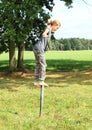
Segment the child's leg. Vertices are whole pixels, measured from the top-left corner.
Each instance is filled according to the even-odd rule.
[[[46,65],[47,67],[45,57],[44,58],[44,53],[40,53],[36,51],[34,51],[36,62],[35,75],[35,82],[38,82],[38,84],[42,82],[43,84],[44,82],[43,81],[45,80],[46,74]],[[44,85],[45,85],[45,84],[44,83]]]
[[[38,69],[37,67],[38,71],[39,79],[40,81],[44,81],[46,76],[46,65],[47,67],[46,62],[44,55],[45,54],[39,54],[38,59]]]

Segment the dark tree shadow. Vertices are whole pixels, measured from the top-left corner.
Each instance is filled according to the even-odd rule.
[[[62,71],[60,72],[71,72],[71,71],[75,72],[78,71],[76,72],[80,71],[84,71],[89,69],[92,68],[92,61],[84,61],[70,60],[55,60],[51,59],[53,60],[49,59],[51,60],[46,60],[47,64],[47,71],[49,71],[54,72],[54,71],[58,72]],[[34,70],[35,66],[35,61],[33,60],[24,60],[24,66],[25,68],[30,70]],[[0,72],[5,71],[7,71],[8,67],[8,61],[1,61],[0,66]]]
[[[84,61],[70,60],[52,60],[54,59],[50,60],[52,59],[46,61],[47,63],[47,71],[55,72],[53,71],[58,72],[71,72],[72,71],[73,72],[84,71],[89,69],[92,68],[92,61]],[[35,66],[35,61],[33,60],[25,60],[24,64],[25,68],[26,68],[34,70]]]
[[[89,69],[92,68],[92,61],[87,61],[63,60],[47,60],[47,76],[46,80],[50,86],[51,87],[68,87],[69,84],[73,85],[77,83],[77,84],[82,85],[87,85],[92,86],[92,70],[88,72],[87,70],[91,70]],[[30,71],[28,73],[16,72],[11,73],[7,73],[8,67],[8,61],[2,61],[0,64],[0,89],[7,89],[14,92],[19,90],[19,88],[25,86],[31,88],[29,89],[34,88],[33,85],[34,77],[35,61],[33,60],[25,60],[24,63],[24,67]]]

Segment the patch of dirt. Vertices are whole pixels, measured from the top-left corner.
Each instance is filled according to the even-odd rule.
[[[64,78],[68,77],[69,78],[82,76],[83,75],[88,76],[92,76],[92,70],[86,70],[88,71],[80,72],[47,72],[46,77],[49,78]],[[3,77],[15,78],[19,78],[17,77],[22,78],[29,78],[34,77],[34,71],[26,70],[28,71],[22,72],[14,72],[10,73],[4,72],[0,72],[0,79],[5,78]]]
[[[25,78],[29,78],[33,76],[34,74],[34,73],[30,71],[28,72],[14,72],[10,73],[6,72],[0,72],[0,79],[5,77],[16,78],[20,77],[21,79],[21,77]]]
[[[90,70],[88,70],[84,72],[84,74],[89,75],[91,75],[92,77],[92,69]]]

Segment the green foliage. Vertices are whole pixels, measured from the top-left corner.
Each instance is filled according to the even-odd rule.
[[[73,1],[74,0],[61,0],[59,1],[64,1],[66,6],[68,6],[68,8],[69,8],[73,7],[71,5]]]
[[[30,1],[28,0],[14,0],[10,1],[4,0],[6,1],[1,0],[0,5],[0,35],[0,42],[5,43],[6,39],[8,45],[9,41],[12,41],[18,43],[23,43],[26,39],[30,37],[30,38],[33,42],[40,36],[41,32],[43,29],[47,21],[50,16],[50,14],[49,13],[45,11],[45,8],[49,10],[50,11],[52,10],[54,3],[53,5],[53,0],[47,0],[43,1],[37,0],[39,1],[35,0]]]
[[[91,39],[77,38],[69,38],[55,39],[55,38],[52,33],[52,38],[50,39],[52,39],[49,44],[50,49],[49,47],[49,49],[52,50],[92,50],[92,40]],[[30,42],[29,41],[29,45],[28,43],[27,45],[28,41],[25,41],[25,48],[26,50],[32,50],[32,46],[32,42]],[[30,45],[30,44],[31,43],[31,46]],[[29,48],[31,47],[31,48],[31,49]]]
[[[18,0],[11,0],[13,1],[7,0],[1,0],[0,3],[0,44],[2,41],[2,49],[0,45],[0,52],[7,50],[8,45],[9,41],[18,43],[19,44],[20,42],[24,43],[24,41],[28,41],[29,44],[30,40],[34,43],[35,43],[43,30],[44,27],[47,22],[47,21],[50,17],[50,13],[48,12],[52,11],[54,5],[54,1],[52,0]],[[64,1],[68,7],[71,5],[72,1],[70,0],[62,0],[60,1]],[[7,42],[7,44],[6,49],[3,49],[6,44],[6,40]]]

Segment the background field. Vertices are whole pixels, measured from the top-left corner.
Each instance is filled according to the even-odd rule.
[[[74,71],[86,70],[92,66],[92,51],[88,51],[89,50],[85,51],[50,51],[46,52],[46,58],[48,67],[47,65],[47,72],[48,70],[51,71],[67,71],[65,72]],[[34,70],[35,63],[34,59],[34,55],[32,51],[28,52],[30,51],[25,51],[24,56],[24,64],[25,68],[27,68],[33,70]],[[1,55],[0,56],[0,68],[5,67],[7,64],[8,66],[8,55],[9,54],[5,53]],[[17,51],[16,53],[16,59],[17,57]]]
[[[28,73],[16,72],[9,74],[3,71],[5,70],[7,65],[8,65],[8,54],[4,54],[6,53],[0,55],[0,89],[0,130],[92,130],[92,69],[91,71],[92,65],[92,51],[61,51],[56,52],[54,51],[50,52],[50,51],[46,53],[47,65],[48,63],[47,72],[47,76],[46,81],[49,85],[49,87],[45,88],[45,92],[43,112],[43,115],[40,119],[39,114],[39,105],[40,93],[40,89],[33,86],[34,76],[34,72],[35,64],[33,52],[25,52],[24,65],[29,71]],[[17,56],[17,51],[16,54]]]

